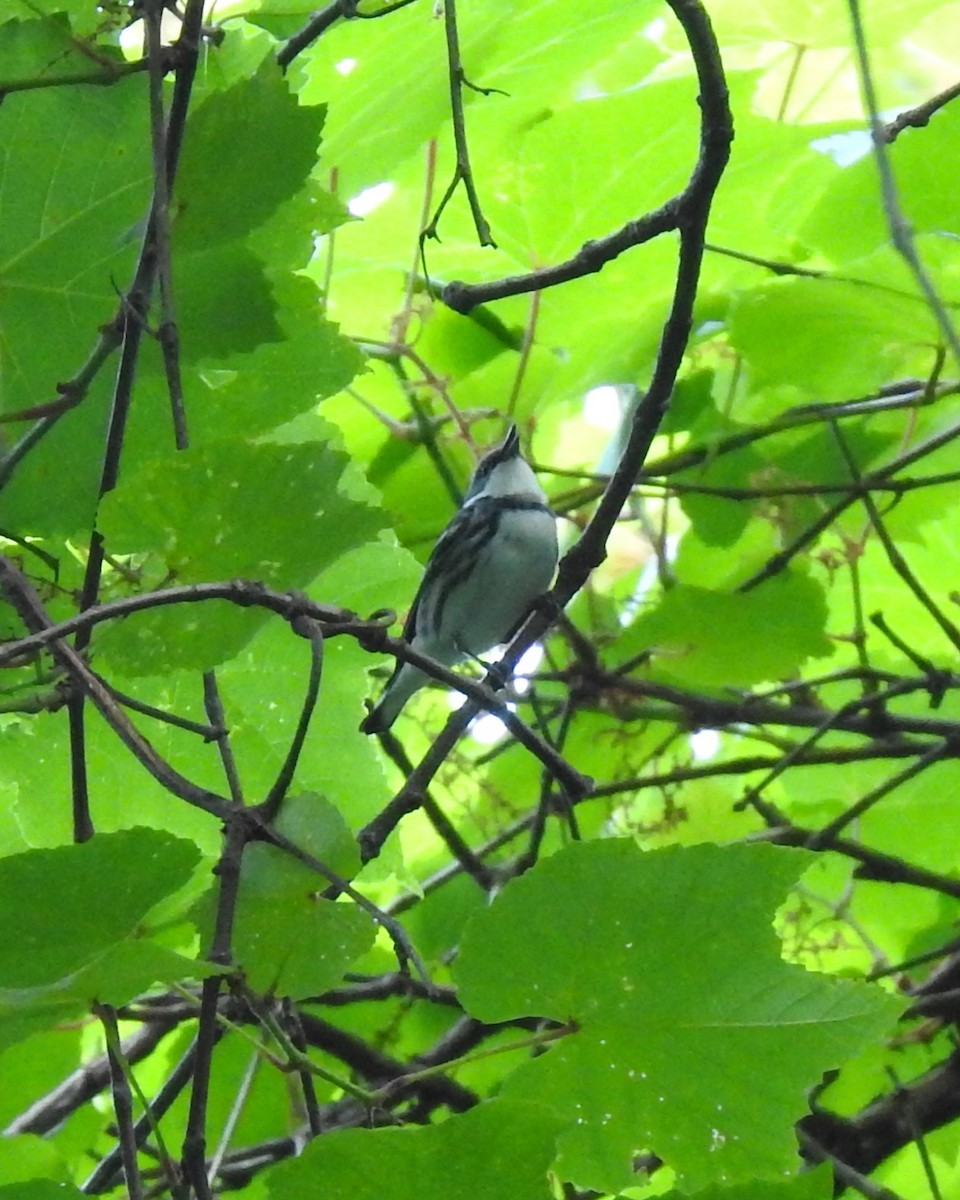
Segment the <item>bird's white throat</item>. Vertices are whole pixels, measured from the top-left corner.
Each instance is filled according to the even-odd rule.
[[[489,497],[514,497],[545,502],[546,496],[529,464],[523,458],[516,456],[495,466],[485,481],[481,492],[467,500],[467,504],[473,503],[481,495]]]

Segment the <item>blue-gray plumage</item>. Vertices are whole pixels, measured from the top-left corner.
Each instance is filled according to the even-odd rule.
[[[527,615],[535,600],[550,586],[557,564],[558,550],[555,519],[532,469],[522,456],[516,426],[512,425],[503,443],[484,456],[478,464],[462,505],[434,547],[403,631],[405,641],[448,667],[468,657],[475,657],[510,639]],[[366,734],[388,730],[410,696],[430,679],[414,666],[399,662],[381,698],[360,727]]]

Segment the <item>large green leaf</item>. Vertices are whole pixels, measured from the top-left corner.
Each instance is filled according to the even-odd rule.
[[[505,1087],[508,1096],[547,1103],[568,1121],[561,1143],[562,1174],[602,1190],[615,1191],[630,1181],[632,1157],[640,1150],[653,1150],[675,1169],[685,1188],[779,1176],[792,1169],[796,1151],[792,1123],[804,1112],[806,1088],[892,1022],[899,1007],[878,990],[814,975],[782,961],[771,924],[774,909],[804,860],[798,855],[762,845],[700,846],[642,853],[630,839],[573,845],[507,886],[494,905],[472,917],[455,968],[463,1004],[485,1022],[537,1015],[575,1023],[575,1029],[547,1053],[515,1071]]]
[[[33,81],[43,82],[83,75],[100,76],[105,83],[110,81],[112,67],[121,65],[124,61],[117,48],[101,43],[96,50],[98,58],[93,58],[90,45],[76,36],[65,12],[55,11],[43,19],[7,20],[0,26],[0,91],[6,92],[8,87]],[[0,21],[8,16],[8,5],[0,7]],[[25,17],[30,10],[24,5],[22,12]],[[37,4],[34,11],[38,11],[44,6]]]
[[[195,110],[179,167],[175,200],[179,206],[173,231],[177,249],[195,251],[243,236],[265,222],[283,201],[290,199],[304,184],[315,163],[325,112],[324,106],[299,105],[275,63],[266,63],[253,78],[243,80],[222,91],[214,92]],[[254,170],[249,155],[224,153],[225,146],[247,145],[257,156]],[[243,204],[235,202],[242,194]]]
[[[171,460],[154,460],[129,476],[103,501],[100,526],[113,552],[150,556],[180,582],[246,577],[284,589],[304,586],[320,571],[357,543],[376,533],[383,520],[371,506],[348,497],[338,485],[348,460],[342,453],[320,442],[298,444],[250,443],[239,439],[212,443]],[[160,609],[112,628],[103,643],[127,672],[151,673],[161,666],[210,666],[236,652],[263,621],[263,612],[246,612],[224,603],[200,608],[186,627],[181,613]]]
[[[906,131],[888,150],[900,201],[908,221],[917,233],[947,234],[956,227],[955,199],[960,183],[960,113],[949,106],[935,115],[928,129]],[[863,256],[891,239],[888,218],[882,205],[876,162],[869,155],[838,173],[802,227],[803,239],[838,263],[848,263]],[[837,220],[837,213],[855,215],[855,219]]]
[[[834,1193],[833,1179],[829,1168],[822,1168],[814,1172],[799,1175],[789,1180],[773,1182],[750,1181],[746,1184],[731,1186],[715,1186],[691,1195],[685,1192],[670,1192],[664,1194],[664,1200],[681,1200],[681,1196],[693,1200],[830,1200]]]
[[[270,1175],[269,1200],[298,1200],[319,1188],[329,1200],[381,1200],[386,1193],[393,1200],[449,1200],[452,1188],[473,1200],[548,1200],[553,1195],[546,1174],[553,1157],[557,1120],[541,1107],[498,1100],[453,1117],[438,1126],[419,1129],[346,1130],[315,1139],[298,1159],[277,1167]]]
[[[747,593],[717,591],[684,583],[666,592],[656,606],[641,614],[619,645],[626,656],[634,647],[653,651],[656,671],[669,679],[709,689],[743,686],[788,677],[808,659],[830,655],[834,649],[824,633],[827,611],[822,588],[813,579],[797,573],[783,573]]]
[[[73,1184],[47,1179],[33,1179],[33,1180],[0,1186],[0,1200],[81,1200],[83,1194]]]
[[[142,102],[147,84],[143,78],[124,80],[110,88],[45,89],[37,93],[16,93],[6,97],[0,112],[0,135],[4,148],[0,172],[0,406],[5,412],[56,401],[56,385],[78,371],[97,342],[99,328],[117,309],[116,280],[124,279],[138,247],[137,223],[145,217],[151,181],[148,127]]]
[[[142,828],[98,836],[83,845],[34,850],[0,859],[0,896],[7,919],[0,930],[0,982],[7,987],[29,987],[56,981],[85,964],[135,930],[139,921],[158,901],[184,885],[200,859],[195,846],[158,831]],[[58,879],[56,890],[45,886],[52,877]],[[95,907],[88,902],[91,894],[99,897]]]
[[[731,314],[730,330],[733,346],[745,357],[755,386],[786,382],[804,389],[813,400],[823,401],[842,396],[866,395],[901,371],[908,356],[921,346],[928,346],[935,335],[931,318],[921,306],[864,285],[831,280],[797,278],[765,285],[739,297]],[[818,354],[810,355],[808,337],[818,345]],[[805,332],[802,340],[795,335],[800,328]]]
[[[348,967],[372,945],[376,929],[369,915],[352,903],[336,903],[322,897],[330,882],[283,850],[257,842],[246,849],[232,945],[233,957],[255,992],[300,997],[320,994],[341,980]],[[300,795],[287,798],[277,822],[277,829],[342,877],[351,877],[360,866],[356,844],[337,810],[319,796]],[[204,900],[204,909],[211,910],[213,897]]]
[[[0,933],[0,1042],[5,1045],[85,1009],[94,999],[123,1003],[156,981],[188,978],[205,973],[205,967],[194,964],[146,938],[140,924],[149,910],[186,884],[201,858],[195,845],[157,830],[139,828],[110,834],[100,834],[85,844],[27,851],[0,859],[0,900],[7,918]]]

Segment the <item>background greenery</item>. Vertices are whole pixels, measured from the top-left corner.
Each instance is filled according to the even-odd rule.
[[[422,692],[382,744],[357,728],[391,658],[376,610],[403,611],[475,460],[514,417],[558,513],[564,550],[575,544],[620,456],[654,369],[677,277],[677,236],[669,231],[557,286],[531,287],[460,314],[439,299],[445,285],[523,276],[563,261],[684,191],[699,152],[698,80],[681,23],[695,1],[461,0],[456,11],[469,168],[490,238],[480,236],[463,184],[442,204],[457,165],[448,58],[449,6],[268,0],[209,7],[0,0],[0,540],[6,596],[0,621],[0,1199],[35,1200],[85,1194],[209,1196],[239,1188],[258,1200],[695,1194],[703,1200],[825,1200],[837,1185],[889,1200],[960,1195],[960,1058],[955,1050],[960,732],[957,304],[960,300],[960,108],[955,104],[960,34],[954,6],[933,0],[871,0],[862,15],[895,194],[882,198],[848,4],[706,0],[727,75],[736,139],[711,209],[689,340],[668,411],[598,564],[527,666],[516,710],[543,740],[521,745],[490,716],[436,743],[451,708],[447,690]]]

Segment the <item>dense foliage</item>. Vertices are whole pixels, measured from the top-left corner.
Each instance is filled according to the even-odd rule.
[[[948,1197],[960,1189],[960,1054],[955,1050],[958,872],[960,348],[954,320],[960,295],[960,28],[949,2],[893,0],[858,1],[628,0],[337,0],[314,13],[306,0],[184,1],[0,0],[0,1129],[0,1200],[94,1194],[209,1198],[238,1188],[258,1200],[489,1200],[695,1194],[703,1200],[824,1200],[840,1187],[887,1200]],[[559,517],[563,558],[556,586],[506,652],[520,674],[505,698],[469,664],[458,711],[442,685],[419,694],[388,736],[367,739],[357,726],[402,645],[392,634],[476,458],[514,418]]]

